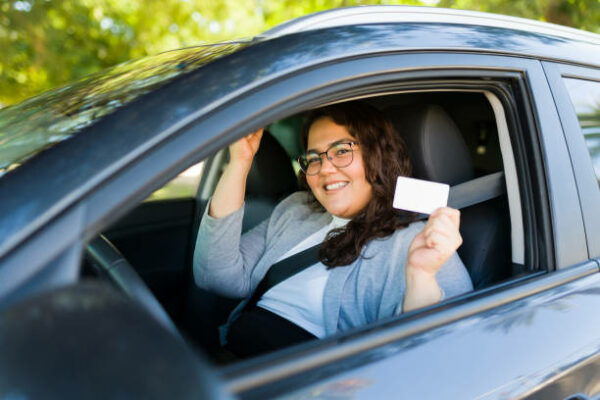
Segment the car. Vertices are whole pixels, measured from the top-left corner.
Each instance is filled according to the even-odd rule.
[[[328,398],[393,399],[600,398],[600,268],[600,176],[597,137],[600,126],[600,35],[550,24],[477,12],[406,6],[365,6],[326,11],[287,22],[252,39],[181,49],[122,64],[0,111],[0,380],[0,398],[70,397],[219,398]],[[451,184],[449,204],[462,209],[461,232],[465,242],[459,251],[476,290],[432,306],[244,361],[231,360],[218,349],[216,329],[236,302],[204,291],[194,286],[191,267],[198,223],[227,160],[227,144],[262,126],[268,131],[249,178],[244,230],[265,218],[281,198],[297,189],[295,157],[302,150],[296,140],[305,112],[320,105],[360,99],[385,112],[408,142],[417,177]]]

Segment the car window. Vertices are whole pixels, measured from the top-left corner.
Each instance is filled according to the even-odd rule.
[[[512,206],[508,193],[518,191],[517,184],[509,179],[514,168],[508,168],[511,151],[509,130],[503,110],[505,105],[490,92],[483,90],[468,92],[454,90],[438,91],[425,90],[404,92],[382,93],[362,99],[387,115],[402,138],[410,133],[402,128],[410,122],[416,126],[434,125],[426,115],[434,115],[442,120],[444,127],[454,133],[452,143],[464,150],[460,169],[470,169],[468,180],[504,173],[505,189],[500,191],[491,199],[483,200],[481,205],[472,205],[463,211],[461,222],[463,243],[458,253],[468,271],[475,291],[509,281],[514,277],[515,265],[519,265],[518,272],[528,273],[535,268],[524,263],[523,236],[519,199]],[[157,190],[139,207],[112,226],[105,235],[130,263],[168,311],[177,326],[192,333],[193,339],[200,348],[216,360],[223,356],[217,338],[218,326],[224,322],[237,302],[195,286],[186,289],[181,285],[188,282],[182,278],[189,267],[189,261],[195,249],[188,246],[197,241],[198,227],[192,223],[200,223],[207,201],[200,195],[198,204],[183,205],[177,202],[155,202],[161,200],[194,197],[199,188],[214,187],[210,182],[219,178],[226,162],[227,147],[224,146],[212,157],[182,172],[170,182]],[[247,183],[242,227],[260,223],[288,192],[279,189],[279,185],[284,178],[296,182],[297,166],[294,160],[302,151],[299,137],[306,114],[305,110],[291,115],[286,115],[264,126],[279,149],[278,157],[267,144],[265,134],[261,147],[270,151],[262,153],[267,162],[261,163],[265,168],[257,168],[259,179],[250,179]],[[477,249],[483,245],[495,255],[493,260],[485,260]],[[193,305],[187,305],[180,294],[186,290],[193,291]],[[273,168],[272,165],[283,166],[287,161],[296,174],[282,174],[283,168]],[[479,244],[481,238],[491,243]],[[484,187],[478,186],[477,190],[486,191]],[[184,316],[183,307],[190,311]]]
[[[189,168],[178,175],[165,185],[151,194],[145,201],[153,201],[185,198],[194,197],[198,189],[204,167],[204,162],[201,162]]]
[[[591,156],[596,177],[600,185],[600,82],[590,81],[571,78],[566,78],[564,80],[576,112],[585,140],[586,144]]]

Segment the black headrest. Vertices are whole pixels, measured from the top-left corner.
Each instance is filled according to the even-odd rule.
[[[443,108],[438,105],[432,104],[430,105],[403,107],[405,106],[397,106],[386,109],[385,112],[407,143],[411,157],[415,177],[453,185],[467,181],[474,178],[474,170],[467,146],[457,126]]]
[[[246,195],[253,196],[281,197],[297,190],[297,178],[295,174],[289,157],[285,150],[273,136],[265,129],[261,142],[259,150],[255,156],[252,166],[247,179]]]

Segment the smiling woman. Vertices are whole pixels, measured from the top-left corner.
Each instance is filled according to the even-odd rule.
[[[308,151],[300,158],[309,191],[292,194],[275,208],[270,218],[240,237],[246,179],[254,156],[259,149],[262,129],[242,139],[230,146],[230,162],[219,182],[199,230],[194,261],[194,275],[199,286],[232,296],[245,298],[230,316],[222,343],[238,357],[251,356],[313,338],[320,338],[383,318],[428,305],[473,289],[468,274],[455,251],[462,241],[459,231],[459,212],[453,209],[443,207],[432,214],[426,224],[412,221],[411,214],[392,208],[395,177],[410,174],[410,165],[404,145],[385,116],[366,103],[342,103],[313,111],[308,117],[305,132]]]
[[[405,212],[393,209],[392,204],[397,176],[411,176],[412,170],[405,143],[387,118],[375,108],[364,103],[345,103],[315,110],[308,115],[302,139],[310,154],[313,142],[322,146],[331,140],[331,143],[353,140],[357,143],[358,152],[352,162],[342,168],[337,168],[332,164],[328,167],[322,167],[317,175],[305,174],[306,181],[311,190],[309,192],[316,200],[315,204],[325,208],[330,214],[355,219],[348,226],[346,235],[332,236],[324,245],[321,251],[322,259],[330,266],[346,265],[356,260],[362,248],[368,240],[388,236],[396,230],[407,226],[414,216]],[[331,183],[341,185],[334,189],[326,187]]]
[[[308,167],[305,171],[306,181],[317,200],[328,212],[339,217],[352,218],[365,208],[372,198],[371,184],[366,179],[362,155],[353,156],[360,151],[360,145],[344,126],[336,124],[330,117],[323,117],[313,123],[308,136],[309,140],[306,158]],[[329,156],[329,152],[333,152],[333,157]],[[310,174],[311,169],[317,171]]]

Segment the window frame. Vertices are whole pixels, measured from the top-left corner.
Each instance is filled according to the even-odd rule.
[[[304,354],[300,349],[305,348],[310,353],[311,344],[289,351],[298,350],[297,355],[290,360],[289,352],[281,353],[288,356],[286,361],[278,360],[280,353],[255,362],[251,361],[240,366],[225,369],[224,373],[231,391],[238,393],[259,388],[263,384],[268,385],[286,376],[291,377],[298,371],[298,363],[301,369],[325,364],[339,357],[346,357],[366,350],[361,345],[368,347],[381,345],[386,342],[408,337],[424,329],[428,329],[450,323],[454,320],[453,315],[458,319],[473,313],[461,314],[468,309],[475,313],[502,305],[531,294],[550,289],[566,282],[597,272],[597,265],[584,262],[580,265],[569,268],[564,263],[570,260],[556,256],[563,264],[564,271],[549,276],[544,273],[531,275],[522,279],[515,279],[507,284],[491,288],[453,301],[449,304],[436,305],[430,309],[431,313],[403,316],[400,321],[386,321],[361,328],[352,334],[340,335],[344,340],[344,345],[340,346],[340,337],[332,337],[330,351],[323,351],[324,343],[316,344],[320,349],[318,354]],[[539,119],[547,116],[546,105],[533,102],[533,106],[524,110],[517,110],[519,116],[511,115],[511,120],[522,118],[533,131],[531,140],[542,142],[537,126]],[[539,63],[534,63],[533,70],[511,71],[521,73],[525,76],[543,76]],[[525,102],[532,99],[531,89],[523,78],[520,82]],[[528,162],[542,162],[542,157],[548,165],[548,153],[555,156],[560,150],[554,147],[550,152],[546,151],[538,155],[536,160]],[[537,79],[534,83],[538,90],[546,92],[548,88],[543,79]],[[575,231],[582,231],[581,226],[576,224]],[[571,174],[572,183],[572,171],[567,169],[566,174]],[[565,196],[556,196],[562,201]],[[438,320],[430,325],[431,319]],[[474,74],[476,68],[468,72]],[[563,165],[566,160],[561,156]],[[415,325],[420,327],[412,330]],[[382,336],[388,339],[382,341]]]
[[[527,293],[531,294],[530,290],[537,291],[537,289],[541,290],[545,290],[551,287],[559,281],[564,282],[563,280],[567,276],[569,277],[565,279],[574,279],[579,276],[584,276],[590,273],[589,265],[582,268],[577,272],[570,270],[564,274],[556,275],[551,279],[542,283],[541,286],[539,281],[529,285],[527,285],[527,289],[521,288],[524,291],[521,293]],[[495,299],[492,303],[493,303],[492,307],[502,304],[506,301],[511,301],[515,299],[520,297],[518,293],[520,290],[516,290],[509,294],[507,292],[498,294],[496,290],[496,294]],[[232,378],[234,382],[229,382],[234,386],[239,385],[243,386],[245,384],[238,381],[236,382],[236,378]],[[268,371],[263,374],[258,374],[264,376],[268,375],[273,376],[274,372],[273,370],[268,369]],[[227,373],[235,375],[239,378],[239,374],[236,372],[230,371]],[[250,379],[255,379],[257,374],[249,374],[252,378]],[[527,123],[531,124],[535,124],[535,122],[531,122],[531,120],[527,119]],[[372,326],[367,329],[368,330],[376,329],[378,327],[372,327]],[[445,323],[451,321],[451,319],[446,319]],[[517,284],[516,280],[510,283],[513,284]],[[474,73],[475,69],[474,69],[468,73]],[[528,111],[529,112],[534,113],[533,109]],[[537,134],[534,134],[536,141],[537,139]],[[326,357],[321,357],[319,354],[318,358],[328,358]],[[522,118],[526,118],[526,116],[521,115]],[[241,375],[245,375],[245,372],[242,372]],[[485,292],[494,292],[492,290]],[[278,368],[282,366],[279,363]],[[449,67],[448,70],[452,70]],[[528,90],[525,87],[524,90]],[[490,71],[485,71],[488,73]],[[254,363],[252,368],[254,368]],[[542,157],[541,155],[538,157]]]
[[[543,62],[543,67],[546,73],[559,116],[564,136],[567,143],[577,185],[578,195],[582,210],[585,227],[589,258],[600,258],[600,190],[598,186],[598,179],[595,174],[592,162],[579,121],[572,103],[570,94],[562,78],[567,78],[598,82],[600,85],[600,70],[586,67],[548,62]]]

